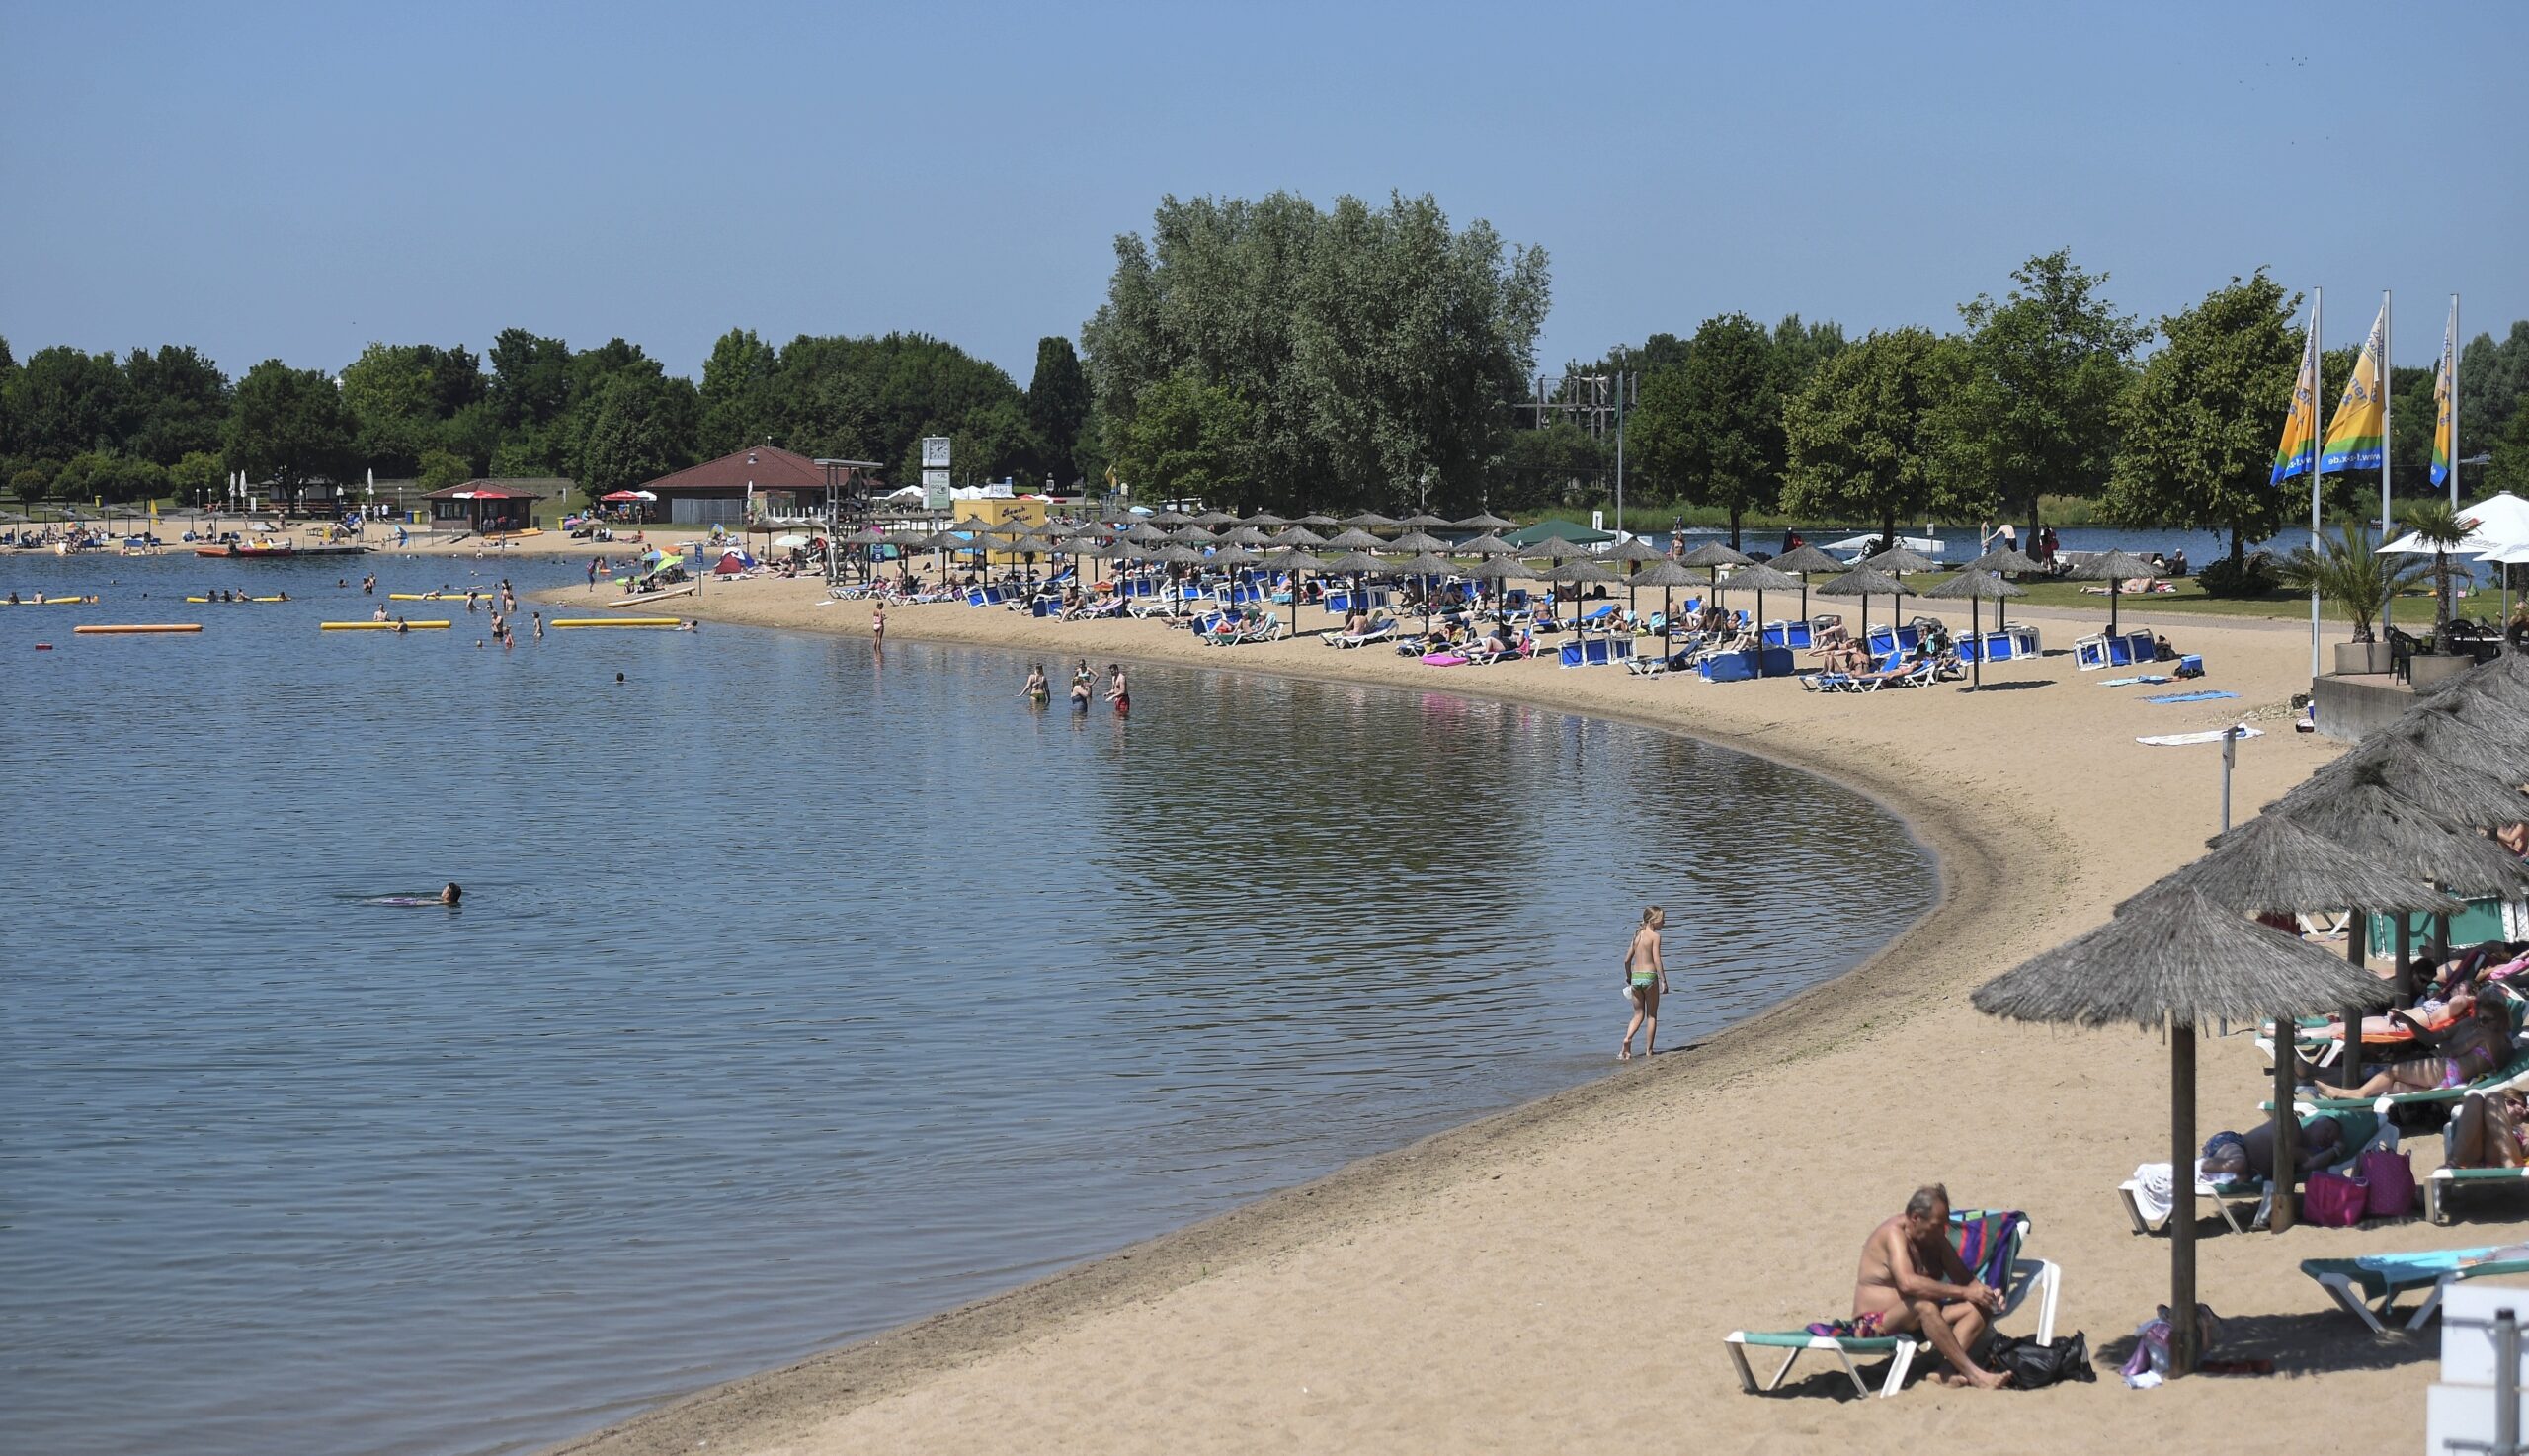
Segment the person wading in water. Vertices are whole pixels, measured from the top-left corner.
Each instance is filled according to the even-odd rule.
[[[1620,1046],[1619,1061],[1631,1059],[1631,1042],[1637,1029],[1645,1031],[1645,1057],[1656,1054],[1657,1015],[1660,998],[1668,989],[1660,935],[1666,922],[1665,910],[1657,905],[1646,908],[1625,958],[1624,969],[1627,997],[1634,1008]]]

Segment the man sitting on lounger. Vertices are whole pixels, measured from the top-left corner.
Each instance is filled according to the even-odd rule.
[[[1937,1377],[1945,1384],[1997,1389],[2007,1382],[2007,1374],[1985,1370],[1971,1355],[2002,1302],[2001,1294],[1973,1277],[1946,1237],[1950,1203],[1944,1185],[1929,1184],[1915,1190],[1902,1214],[1882,1222],[1867,1239],[1860,1262],[1852,1305],[1857,1335],[1865,1337],[1920,1334],[1953,1367]]]

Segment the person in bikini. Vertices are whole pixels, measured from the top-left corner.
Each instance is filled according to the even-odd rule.
[[[1660,998],[1668,990],[1660,935],[1665,924],[1665,910],[1657,905],[1646,908],[1625,957],[1624,970],[1627,997],[1634,1007],[1619,1049],[1619,1061],[1631,1059],[1631,1043],[1637,1028],[1646,1031],[1645,1056],[1656,1055],[1657,1014]]]
[[[1945,1186],[1930,1183],[1914,1191],[1902,1213],[1880,1224],[1867,1239],[1858,1269],[1853,1298],[1853,1330],[1860,1338],[1917,1334],[1929,1340],[1953,1368],[1936,1377],[1946,1384],[1991,1389],[2005,1385],[2008,1375],[1978,1366],[1972,1354],[2003,1301],[2000,1294],[1974,1277],[1947,1239],[1946,1229],[1950,1208]]]

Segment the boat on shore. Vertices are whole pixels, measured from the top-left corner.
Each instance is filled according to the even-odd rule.
[[[364,554],[371,548],[362,544],[297,545],[289,541],[256,540],[196,547],[196,555],[202,557],[246,559],[286,558],[305,556],[338,556]]]

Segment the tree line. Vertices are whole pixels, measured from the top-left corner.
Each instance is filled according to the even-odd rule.
[[[669,373],[639,346],[617,338],[585,350],[524,329],[508,329],[480,356],[464,346],[372,343],[335,374],[267,360],[233,380],[193,347],[168,345],[120,357],[54,345],[20,361],[0,338],[0,479],[20,500],[204,501],[220,494],[230,471],[282,485],[356,480],[368,471],[435,489],[482,476],[572,477],[593,497],[768,440],[815,456],[875,460],[895,479],[917,478],[920,438],[949,435],[962,478],[1071,483],[1100,465],[1081,438],[1090,408],[1088,379],[1070,340],[1043,339],[1030,387],[1020,390],[1001,368],[926,335],[799,337],[777,350],[749,330],[732,329],[715,343],[698,382]]]

